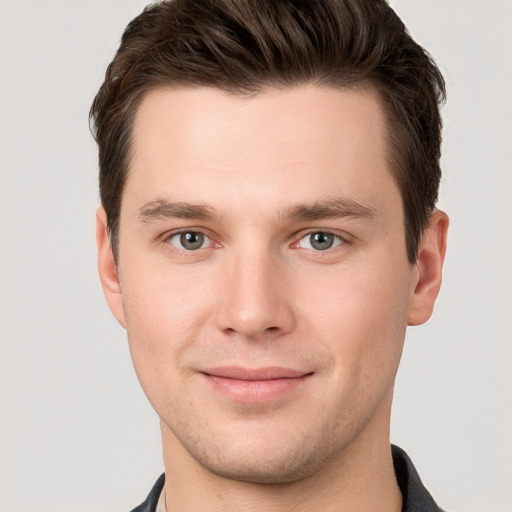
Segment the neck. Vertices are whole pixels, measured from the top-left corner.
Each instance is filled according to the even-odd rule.
[[[389,412],[386,418],[373,418],[365,430],[335,457],[317,472],[305,478],[287,484],[262,484],[232,480],[212,473],[192,458],[166,426],[162,423],[162,434],[166,475],[165,492],[168,512],[183,512],[191,510],[200,510],[206,512],[232,512],[242,510],[249,512],[283,512],[288,511],[301,512],[321,510],[325,512],[351,512],[363,510],[378,510],[382,512],[401,512],[402,497],[395,477],[389,439]],[[381,434],[375,436],[375,429]]]

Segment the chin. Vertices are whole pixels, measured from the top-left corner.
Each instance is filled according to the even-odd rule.
[[[299,481],[316,473],[328,464],[339,452],[340,442],[333,443],[333,437],[324,430],[320,430],[316,436],[295,432],[295,436],[289,432],[284,435],[275,433],[258,436],[257,433],[249,431],[243,436],[210,436],[180,439],[180,445],[208,472],[226,479],[243,482],[263,484],[286,484]],[[203,439],[210,439],[209,443]]]
[[[242,457],[225,457],[212,459],[206,455],[197,460],[208,471],[218,476],[228,479],[243,482],[262,484],[286,484],[299,481],[310,476],[318,471],[321,465],[326,464],[324,458],[321,464],[317,457],[311,457],[306,454],[286,455],[282,454],[272,457],[272,459],[251,457],[246,454]]]

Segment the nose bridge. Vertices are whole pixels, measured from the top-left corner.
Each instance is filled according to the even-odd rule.
[[[290,329],[293,319],[292,313],[283,290],[285,277],[280,270],[279,261],[269,248],[248,244],[242,248],[233,251],[226,263],[228,268],[226,272],[222,291],[223,295],[218,316],[219,326],[224,332],[237,333],[245,338],[253,339],[263,335],[267,336],[272,332],[274,336],[286,332]]]

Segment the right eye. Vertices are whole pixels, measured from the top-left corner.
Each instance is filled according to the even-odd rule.
[[[301,238],[298,243],[298,246],[302,248],[315,250],[316,251],[325,251],[338,246],[344,243],[344,240],[338,235],[328,232],[319,231],[315,232],[312,232]]]
[[[186,231],[171,235],[168,239],[171,245],[179,249],[187,251],[193,251],[207,247],[211,242],[210,238],[204,234],[200,232],[192,231]]]

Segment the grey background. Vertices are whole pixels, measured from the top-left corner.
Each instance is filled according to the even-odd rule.
[[[143,395],[131,367],[124,331],[112,319],[102,296],[95,267],[94,212],[98,201],[96,177],[96,149],[88,131],[87,112],[126,23],[141,10],[145,0],[72,1],[66,0],[0,0],[0,512],[58,511],[127,511],[141,501],[163,468],[157,419]],[[442,506],[452,512],[495,512],[512,510],[512,204],[512,1],[500,0],[397,0],[392,3],[416,37],[440,62],[448,83],[449,102],[445,109],[444,174],[440,204],[451,216],[451,228],[444,284],[434,317],[427,325],[410,329],[398,378],[391,439],[409,451],[426,485]]]

